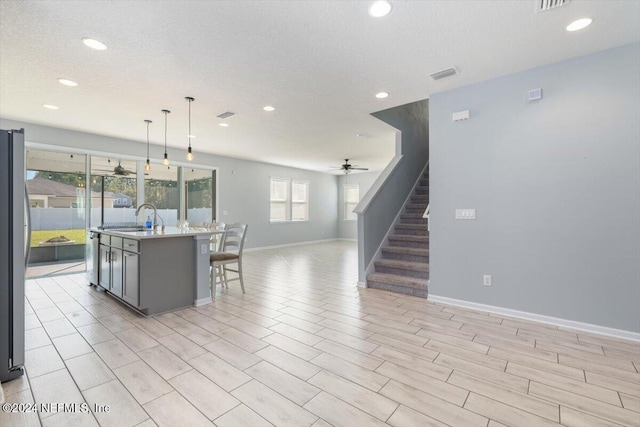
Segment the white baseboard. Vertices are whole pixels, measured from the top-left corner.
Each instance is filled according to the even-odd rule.
[[[310,241],[299,242],[277,245],[259,247],[244,249],[244,252],[249,252],[262,250],[282,248],[289,247],[306,245],[311,244],[327,243],[328,242],[341,240],[336,238],[327,239]]]
[[[358,281],[357,284],[358,287],[365,288],[367,287],[367,285],[366,281]]]
[[[205,298],[194,300],[194,306],[198,307],[212,302],[213,301],[211,297],[206,297],[208,298]]]
[[[356,239],[342,238],[338,238],[334,240],[342,241],[355,242],[359,241]]]
[[[428,300],[439,303],[462,307],[487,312],[506,315],[511,317],[518,318],[572,329],[618,338],[640,342],[640,333],[596,325],[527,312],[500,307],[482,304],[468,301],[445,297],[429,294]]]

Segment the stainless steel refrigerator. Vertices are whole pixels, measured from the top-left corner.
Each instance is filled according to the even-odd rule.
[[[29,207],[25,184],[25,157],[24,130],[0,130],[0,383],[22,376],[25,353],[24,329],[25,315],[25,273],[29,247]]]

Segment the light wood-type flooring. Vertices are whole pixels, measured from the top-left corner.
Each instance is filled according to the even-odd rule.
[[[83,274],[75,274],[27,280],[26,353],[27,377],[3,385],[8,402],[71,403],[90,412],[53,411],[23,414],[0,413],[0,425],[87,426],[315,426],[529,426],[640,426],[640,344],[436,303],[420,298],[357,287],[357,246],[351,242],[332,242],[245,253],[246,295],[234,281],[228,291],[218,288],[215,303],[148,318],[142,317],[87,284]]]

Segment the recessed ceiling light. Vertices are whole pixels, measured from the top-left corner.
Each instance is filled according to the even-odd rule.
[[[107,46],[103,43],[97,40],[90,38],[83,38],[82,41],[85,45],[96,50],[106,50]]]
[[[66,86],[75,87],[79,85],[75,82],[67,79],[59,78],[58,81],[59,83],[64,85]]]
[[[262,108],[264,109],[262,110],[270,112],[275,110],[275,107],[268,105]]]
[[[380,92],[375,95],[376,98],[381,99],[387,98],[389,95],[389,93],[385,92]]]
[[[229,127],[229,125],[230,124],[226,123],[222,122],[224,123],[219,123],[219,126],[224,127]]]
[[[187,135],[188,138],[196,138],[196,136],[194,135]]]
[[[589,18],[581,18],[569,24],[566,28],[567,31],[572,32],[580,30],[585,28],[591,24],[593,19]]]
[[[58,106],[49,104],[43,104],[42,106],[45,108],[53,110],[58,110],[59,108]]]
[[[378,18],[383,17],[389,14],[392,8],[391,3],[387,1],[381,1],[377,1],[373,2],[369,8],[369,12],[370,16]]]

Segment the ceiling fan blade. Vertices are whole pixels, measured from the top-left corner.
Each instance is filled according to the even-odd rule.
[[[349,169],[353,170],[369,170],[368,168],[352,167],[352,168]]]

